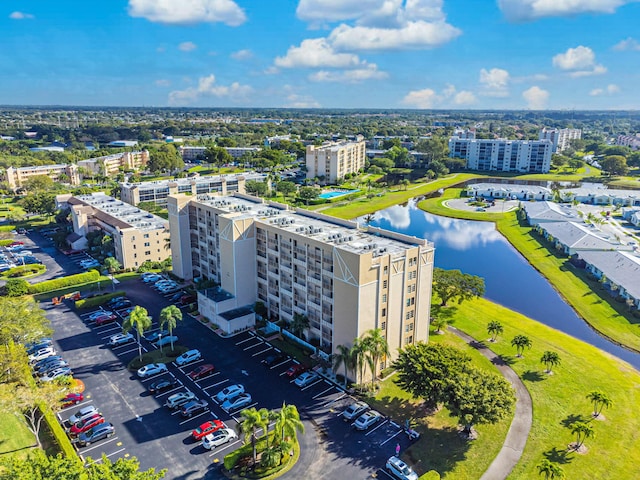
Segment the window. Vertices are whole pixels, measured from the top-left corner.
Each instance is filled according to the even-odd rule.
[[[151,251],[145,251],[145,255],[147,256],[151,255]]]
[[[409,274],[408,278],[411,280],[416,278],[417,276],[417,271],[415,270],[413,270],[409,272]]]
[[[414,297],[410,297],[412,298],[407,298],[406,303],[406,307],[414,305],[415,299]]]
[[[412,293],[416,291],[416,286],[414,283],[413,285],[409,285],[407,288],[407,294],[408,294]]]
[[[133,257],[135,258],[133,259],[137,258],[137,253],[134,253]]]
[[[409,344],[413,343],[413,337],[412,335],[405,338],[405,344]]]
[[[388,266],[384,266],[383,269],[383,274],[386,275],[388,274]]]
[[[388,287],[388,282],[389,281],[385,280],[383,282],[383,289],[387,289]]]
[[[412,310],[407,312],[405,318],[408,320],[414,317],[414,311]]]
[[[413,331],[414,325],[413,323],[408,323],[405,327],[405,332],[408,332]]]
[[[387,302],[387,294],[383,294],[382,297],[382,302],[385,303]]]
[[[144,233],[143,238],[149,238],[149,234],[145,234]]]
[[[381,314],[382,317],[386,317],[386,308],[383,308]]]
[[[382,322],[380,327],[382,330],[386,329],[386,322]]]
[[[150,246],[150,242],[145,242],[144,245],[145,247],[149,247]]]
[[[417,257],[413,257],[409,259],[409,267],[417,265]]]

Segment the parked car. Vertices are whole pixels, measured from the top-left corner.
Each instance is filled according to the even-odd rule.
[[[356,429],[361,430],[366,430],[379,421],[383,418],[381,414],[374,410],[369,410],[361,415],[357,418],[353,425]]]
[[[109,307],[115,310],[119,310],[128,307],[132,306],[132,302],[128,299],[124,298],[113,304]]]
[[[52,356],[56,354],[56,350],[51,346],[40,349],[29,356],[29,362],[34,363],[46,358]]]
[[[95,318],[95,325],[98,326],[104,325],[115,321],[116,319],[116,315],[112,313],[110,314],[106,314]]]
[[[73,373],[70,368],[66,367],[59,367],[47,372],[46,374],[40,377],[40,381],[45,382],[50,382],[54,380],[63,376],[69,376]]]
[[[73,425],[82,420],[98,413],[99,413],[97,409],[94,405],[89,405],[80,409],[68,418],[68,424]]]
[[[282,354],[273,354],[275,355],[270,355],[263,359],[261,363],[270,368],[283,362],[288,358],[286,355]]]
[[[175,362],[177,366],[182,366],[195,361],[201,359],[201,352],[195,348],[184,353],[176,358]]]
[[[148,284],[149,283],[154,283],[158,281],[162,280],[163,277],[161,275],[154,273],[148,273],[147,275],[143,274],[142,278],[141,276],[143,282]]]
[[[124,296],[120,296],[112,298],[107,302],[107,306],[111,306],[119,302],[128,299]]]
[[[205,436],[213,433],[218,430],[225,428],[225,426],[223,422],[217,419],[209,421],[202,424],[198,427],[192,431],[192,437],[197,441],[201,440]]]
[[[204,364],[197,367],[193,370],[187,374],[194,381],[207,376],[213,374],[215,369],[212,364]]]
[[[301,388],[307,387],[319,379],[319,375],[315,372],[308,371],[304,372],[295,379],[295,385]]]
[[[32,365],[34,370],[40,370],[43,368],[45,368],[47,364],[51,363],[55,363],[64,359],[59,355],[53,355],[38,361]]]
[[[167,330],[161,330],[151,333],[150,333],[144,336],[145,339],[152,343],[153,343],[158,340],[159,337],[162,336],[164,337],[169,335],[169,331]]]
[[[418,475],[404,462],[400,458],[393,456],[387,460],[386,465],[386,470],[392,475],[397,478],[401,480],[418,480]]]
[[[161,294],[166,295],[179,291],[182,287],[176,284],[176,285],[164,287],[158,290]]]
[[[208,401],[200,399],[202,400],[193,400],[187,403],[182,406],[181,411],[182,416],[186,417],[190,417],[197,414],[204,412],[208,407]]]
[[[35,372],[37,376],[41,377],[47,375],[53,371],[57,369],[68,367],[70,366],[65,360],[61,359],[46,364]]]
[[[285,375],[291,378],[295,378],[296,377],[307,370],[307,367],[301,364],[293,364],[285,373]]]
[[[178,341],[178,337],[174,335],[170,336],[169,335],[167,336],[163,336],[156,341],[155,344],[158,347],[169,345],[172,343],[176,343]]]
[[[244,393],[245,389],[243,385],[239,384],[235,384],[227,387],[217,393],[215,397],[218,402],[221,403],[238,395]]]
[[[79,435],[78,440],[78,444],[81,446],[85,446],[103,439],[110,437],[115,433],[115,429],[112,424],[106,422],[99,425],[86,432]]]
[[[69,393],[64,397],[60,400],[61,404],[61,408],[66,408],[77,404],[83,401],[84,397],[83,393]]]
[[[113,313],[112,311],[104,310],[100,309],[102,310],[97,310],[97,311],[90,314],[87,318],[87,320],[91,321],[95,321],[97,317],[98,318],[102,316],[108,315],[112,315]]]
[[[135,340],[134,334],[130,333],[122,333],[111,336],[108,343],[109,346],[114,347],[120,346],[128,343]]]
[[[148,377],[162,373],[166,373],[168,371],[167,366],[163,363],[154,363],[143,366],[137,372],[138,377],[143,378],[148,378]]]
[[[183,292],[177,292],[169,298],[169,301],[173,303],[178,302],[181,297],[183,296]]]
[[[167,400],[165,404],[167,407],[173,409],[178,408],[189,402],[193,400],[197,400],[196,395],[190,391],[181,392],[171,395]]]
[[[246,407],[252,403],[252,396],[248,393],[243,393],[228,399],[223,403],[221,407],[224,411],[228,413]]]
[[[206,435],[202,440],[202,444],[205,449],[210,450],[216,447],[227,443],[234,439],[237,439],[238,437],[237,433],[232,429],[226,428],[222,428]]]
[[[369,405],[361,401],[357,401],[348,406],[342,413],[343,418],[346,420],[352,420],[357,418],[369,409]]]
[[[179,303],[182,305],[187,305],[197,301],[197,297],[196,295],[188,294],[184,294],[186,295],[182,295],[179,299]]]
[[[173,377],[168,377],[170,378],[163,379],[152,383],[148,388],[149,392],[153,394],[162,392],[171,388],[177,384],[177,379]]]
[[[76,436],[87,431],[96,426],[105,422],[104,418],[101,414],[97,414],[78,422],[71,427],[68,433],[73,436]]]

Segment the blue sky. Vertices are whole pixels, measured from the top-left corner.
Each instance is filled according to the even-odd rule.
[[[234,107],[446,108],[509,109],[640,109],[640,0],[114,0],[90,2],[75,0],[3,0],[0,5],[0,104]]]

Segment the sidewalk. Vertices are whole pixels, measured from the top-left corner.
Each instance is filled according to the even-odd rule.
[[[500,357],[493,352],[487,347],[470,336],[458,330],[454,327],[449,326],[449,330],[475,348],[484,356],[492,362],[500,372],[514,387],[516,398],[515,414],[503,444],[502,448],[480,480],[505,480],[521,458],[532,424],[532,401],[528,391],[522,381],[514,371],[502,361]]]

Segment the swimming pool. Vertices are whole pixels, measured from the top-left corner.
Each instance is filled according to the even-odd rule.
[[[338,197],[355,193],[360,191],[357,189],[353,189],[355,190],[335,190],[324,192],[319,195],[319,198],[324,199],[333,199]]]

